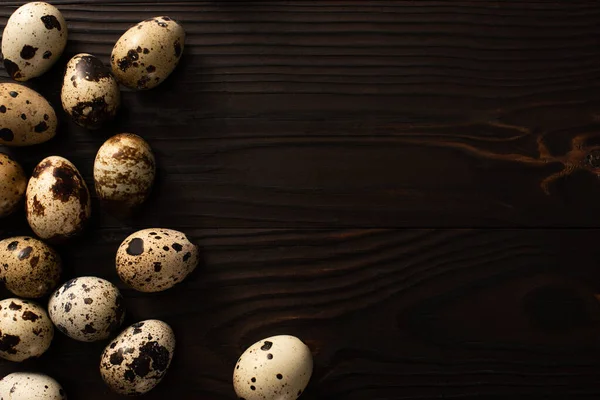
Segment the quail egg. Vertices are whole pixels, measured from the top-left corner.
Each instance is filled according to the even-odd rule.
[[[101,357],[100,368],[101,375],[106,384],[117,393],[125,395],[138,395],[146,393],[155,387],[164,377],[171,362],[175,348],[175,338],[172,330],[168,324],[158,320],[146,320],[132,325],[115,338],[105,349]]]
[[[126,31],[116,43],[111,54],[111,63],[113,72],[120,83],[132,89],[142,90],[154,88],[166,79],[176,67],[182,54],[185,40],[185,33],[182,26],[169,17],[165,16],[159,16],[143,21]]]
[[[60,277],[62,264],[59,255],[50,247],[41,241],[31,237],[23,236],[17,236],[0,241],[0,281],[4,282],[6,288],[19,297],[32,298],[37,298],[47,295],[58,285]]]
[[[197,266],[199,260],[198,247],[189,240],[186,235],[175,230],[154,228],[139,231],[131,235],[123,241],[118,249],[116,259],[116,269],[121,280],[136,290],[144,292],[157,292],[169,289],[186,278]]]
[[[44,374],[28,372],[16,372],[8,375],[0,380],[0,398],[3,399],[6,394],[6,400],[67,400],[65,392],[59,383],[54,379]]]
[[[0,357],[10,361],[20,362],[33,357],[40,357],[49,347],[53,338],[54,332],[53,325],[44,308],[37,304],[32,302],[15,298],[11,298],[0,301]]]
[[[294,400],[302,394],[310,379],[313,369],[313,359],[309,348],[299,339],[293,336],[285,335],[280,335],[268,338],[255,343],[244,352],[236,364],[233,375],[234,389],[238,397],[248,400]]]
[[[17,162],[7,155],[3,153],[0,153],[0,218],[10,215],[19,208],[24,197],[25,191],[27,184],[27,178],[22,168]]]
[[[24,81],[43,75],[57,61],[66,46],[68,33],[66,22],[60,11],[56,7],[44,2],[30,2],[18,8],[10,17],[3,32],[1,50],[4,57],[4,64],[7,71],[12,78],[18,81]]]

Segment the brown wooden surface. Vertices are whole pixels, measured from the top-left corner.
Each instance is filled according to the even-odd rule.
[[[94,274],[117,282],[127,299],[128,323],[147,318],[165,319],[177,333],[178,349],[170,372],[147,399],[235,399],[230,378],[239,353],[256,340],[279,333],[295,334],[307,342],[315,354],[315,373],[303,399],[596,398],[600,393],[600,307],[594,296],[600,292],[599,239],[600,184],[592,157],[600,141],[600,9],[598,2],[397,1],[175,2],[55,1],[69,22],[70,36],[65,55],[47,75],[28,84],[53,102],[63,122],[57,137],[45,145],[8,151],[30,172],[45,155],[61,155],[73,161],[92,188],[93,157],[104,139],[117,132],[134,132],[146,138],[155,151],[159,168],[156,188],[146,208],[132,219],[118,220],[103,213],[95,201],[91,228],[81,240],[58,248],[66,263],[65,278]],[[114,42],[131,25],[148,17],[166,14],[182,22],[188,33],[182,64],[164,84],[146,93],[123,92],[123,109],[117,121],[99,132],[88,132],[69,123],[60,108],[61,73],[68,57],[80,52],[91,52],[107,62]],[[132,232],[149,226],[183,230],[203,248],[203,265],[185,282],[171,291],[147,296],[126,288],[115,275],[114,256],[119,243]],[[63,384],[71,400],[117,399],[103,384],[97,369],[103,344],[77,343],[57,333],[52,349],[39,360],[20,364],[0,362],[0,376],[19,369],[51,373]],[[30,233],[23,212],[0,222],[0,238]],[[0,2],[0,27],[22,2]],[[549,179],[570,164],[574,173]]]

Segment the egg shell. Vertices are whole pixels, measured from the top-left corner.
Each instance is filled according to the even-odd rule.
[[[249,347],[242,355],[235,366],[233,376],[234,389],[238,397],[247,400],[290,400],[298,398],[304,391],[310,379],[313,369],[313,359],[309,348],[299,339],[293,336],[285,335],[280,335],[267,338],[256,343]]]
[[[67,282],[57,289],[51,297],[48,308],[50,318],[59,331],[71,338],[79,341],[88,342],[103,340],[115,333],[122,323],[125,316],[125,309],[123,299],[117,287],[107,280],[95,277],[78,277]]]
[[[25,236],[6,238],[0,242],[0,281],[3,281],[7,289],[17,296],[28,298],[37,298],[47,295],[58,285],[62,268],[61,258],[54,250],[43,242],[34,238]]]
[[[33,357],[40,357],[49,347],[54,335],[53,325],[44,308],[36,303],[15,298],[11,298],[0,301],[0,357],[10,361],[20,362]]]
[[[64,18],[57,8],[47,3],[41,2],[31,2],[20,7],[10,17],[3,32],[1,49],[4,57],[4,64],[7,71],[12,78],[18,81],[26,81],[32,78],[40,76],[49,70],[52,65],[59,59],[67,43],[68,29]]]
[[[10,215],[18,209],[24,197],[25,191],[27,184],[27,178],[21,166],[7,154],[0,153],[0,218]]]
[[[33,90],[21,85],[13,83],[0,83],[0,145],[13,146],[27,146],[39,144],[47,141],[55,136],[57,127],[57,118],[54,110],[45,98]]]
[[[30,226],[37,236],[52,243],[58,243],[63,242],[82,232],[91,214],[91,206],[89,192],[85,182],[76,167],[67,159],[57,156],[52,156],[44,159],[36,166],[27,187],[26,196],[26,215]]]
[[[136,290],[144,292],[156,292],[166,290],[185,279],[197,266],[199,259],[198,247],[191,242],[183,232],[167,229],[153,228],[139,231],[126,238],[117,250],[116,263],[117,272],[121,280]]]
[[[86,53],[82,53],[71,58],[67,65],[61,91],[61,101],[64,110],[77,125],[90,129],[97,129],[114,118],[120,106],[121,98],[118,83],[112,75],[109,68],[102,63],[97,57]]]
[[[111,64],[114,75],[120,83],[132,89],[141,90],[154,88],[166,79],[173,71],[177,65],[183,52],[185,37],[185,33],[183,27],[168,16],[159,16],[142,21],[125,32],[116,43],[111,54]]]
[[[0,397],[4,399],[3,395],[8,394],[7,400],[67,400],[65,392],[59,383],[54,379],[44,374],[27,372],[16,372],[5,376],[0,381]]]
[[[106,347],[101,357],[100,366],[101,375],[106,384],[115,392],[125,395],[138,395],[146,393],[155,387],[164,377],[171,362],[175,348],[175,338],[172,330],[168,324],[158,320],[146,320],[132,325],[125,330]]]
[[[106,206],[111,209],[132,209],[142,204],[150,194],[155,176],[155,158],[149,145],[139,136],[129,133],[122,133],[109,138],[100,148],[96,156],[94,166],[94,178],[96,193]]]

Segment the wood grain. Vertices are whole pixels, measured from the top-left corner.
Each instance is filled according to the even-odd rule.
[[[118,281],[113,265],[114,251],[129,231],[108,229],[91,233],[85,245],[60,249],[66,259],[68,275],[96,275],[117,282],[126,297],[127,323],[151,317],[163,319],[172,325],[177,334],[178,352],[167,378],[146,398],[219,399],[234,398],[231,383],[232,368],[244,347],[271,334],[290,333],[304,338],[315,354],[315,375],[303,398],[376,399],[519,397],[574,398],[600,394],[597,384],[597,371],[600,366],[600,307],[594,296],[600,291],[598,268],[589,261],[597,257],[597,241],[600,231],[480,230],[270,230],[194,229],[188,233],[204,249],[204,265],[191,278],[172,291],[153,295],[134,292]],[[0,375],[15,370],[38,370],[50,372],[64,384],[71,399],[117,399],[104,386],[97,371],[99,355],[104,344],[77,343],[58,334],[50,351],[37,361],[20,364],[0,363]]]
[[[105,139],[118,132],[134,132],[148,140],[157,155],[158,177],[152,197],[140,214],[121,220],[102,212],[94,195],[91,227],[81,239],[58,249],[66,264],[64,279],[93,274],[116,282],[126,298],[128,324],[147,318],[165,319],[175,329],[179,349],[165,380],[146,399],[233,399],[231,372],[239,354],[256,340],[283,332],[304,338],[315,354],[315,373],[302,399],[430,399],[449,398],[597,399],[600,361],[600,278],[598,242],[600,91],[600,8],[596,2],[504,1],[211,1],[150,1],[54,0],[69,22],[70,36],[65,55],[45,77],[26,83],[52,101],[62,122],[58,136],[47,144],[25,149],[5,149],[21,162],[28,173],[47,155],[64,155],[79,168],[91,189],[93,158]],[[68,122],[60,107],[61,74],[69,57],[87,51],[107,62],[114,42],[133,23],[163,13],[180,20],[188,33],[182,63],[168,80],[153,91],[138,93],[123,89],[123,108],[116,121],[98,132],[88,132]],[[152,295],[135,292],[119,282],[113,263],[118,244],[134,230],[159,226],[184,231],[203,248],[203,265],[175,290]],[[58,334],[50,351],[38,360],[19,365],[0,361],[0,376],[19,369],[51,373],[64,385],[71,400],[117,399],[102,382],[97,370],[103,343],[78,343]],[[0,238],[30,233],[23,211],[0,221]],[[0,3],[0,28],[23,1]],[[5,70],[0,70],[0,81],[8,81]]]
[[[66,123],[57,139],[40,148],[15,152],[29,169],[45,154],[69,155],[89,180],[92,166],[89,162],[104,139],[115,132],[130,131],[143,135],[157,151],[162,191],[171,195],[155,197],[150,207],[167,211],[173,224],[216,228],[377,227],[594,226],[597,222],[590,216],[600,199],[597,168],[583,163],[567,175],[551,181],[546,194],[540,184],[563,169],[563,160],[576,136],[597,132],[600,124],[600,66],[600,11],[594,2],[509,2],[463,1],[441,2],[180,2],[167,4],[143,2],[57,1],[69,22],[70,38],[64,59],[46,78],[30,83],[58,105],[61,73],[67,58],[79,52],[91,52],[107,62],[112,46],[123,31],[140,19],[166,13],[182,21],[188,33],[182,65],[163,86],[143,94],[124,92],[124,110],[116,124],[94,134]],[[6,20],[18,2],[5,2],[0,11],[0,26]],[[537,141],[541,136],[555,158],[545,159],[539,155]]]

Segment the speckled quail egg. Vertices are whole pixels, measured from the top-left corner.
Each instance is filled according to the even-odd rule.
[[[45,310],[38,304],[28,301],[15,298],[11,298],[0,301],[0,357],[10,361],[20,362],[33,357],[40,357],[49,347],[53,338],[54,330],[52,323]]]
[[[62,268],[62,263],[58,254],[50,247],[41,241],[27,236],[17,236],[0,241],[0,281],[3,281],[7,289],[17,296],[28,298],[37,298],[47,295],[58,285]]]
[[[109,209],[117,210],[122,209],[132,209],[142,204],[147,198],[150,193],[155,176],[155,160],[151,149],[147,142],[140,137],[130,133],[123,133],[114,136],[107,140],[100,148],[96,156],[94,166],[94,179],[96,192],[98,196]]]
[[[44,159],[36,166],[28,183],[26,194],[26,213],[29,224],[33,231],[41,238],[53,243],[60,243],[80,233],[83,229],[91,214],[91,206],[89,192],[85,182],[76,167],[69,160],[56,156],[52,156]]]
[[[290,400],[298,398],[304,391],[310,379],[313,369],[313,359],[309,348],[299,339],[293,336],[282,335],[271,337],[260,341],[252,345],[242,354],[235,367],[233,377],[234,389],[238,397],[248,400]]]
[[[116,43],[111,55],[111,63],[113,72],[120,83],[132,89],[142,90],[156,87],[170,75],[177,65],[183,52],[185,33],[182,26],[167,16],[159,16],[141,22],[125,32]]]
[[[13,146],[27,146],[42,143],[54,137],[57,129],[57,118],[54,110],[47,100],[33,90],[21,85],[13,83],[0,83],[0,145]]]
[[[0,398],[9,400],[67,400],[65,392],[59,383],[52,378],[44,374],[27,372],[17,372],[8,375],[0,380]]]
[[[164,377],[171,362],[175,348],[175,338],[172,330],[168,324],[158,320],[146,320],[132,325],[125,330],[106,347],[101,357],[100,368],[101,375],[106,384],[117,393],[125,395],[138,395],[146,393],[155,387]]]
[[[7,71],[12,78],[18,81],[24,81],[43,75],[57,61],[66,46],[68,33],[67,26],[64,18],[58,9],[51,5],[43,2],[31,2],[20,7],[10,17],[3,32],[1,50],[4,57],[4,64]]]
[[[117,82],[112,75],[109,68],[93,55],[83,53],[75,56],[68,62],[65,73],[61,93],[61,100],[63,108],[76,124],[85,128],[92,129],[100,128],[105,123],[115,117],[121,102],[120,91]]]
[[[154,228],[139,231],[131,235],[124,240],[118,249],[116,259],[116,269],[121,280],[136,290],[144,292],[156,292],[166,290],[185,279],[197,266],[199,260],[198,247],[189,240],[186,235],[175,230]]]
[[[7,216],[11,214],[18,209],[24,196],[27,183],[27,178],[21,166],[7,154],[0,153],[0,218]]]
[[[59,331],[73,339],[86,342],[98,341],[106,339],[120,327],[125,315],[125,311],[123,299],[117,287],[110,282],[96,277],[78,277],[67,282],[57,289],[50,299],[48,308],[50,318]]]

